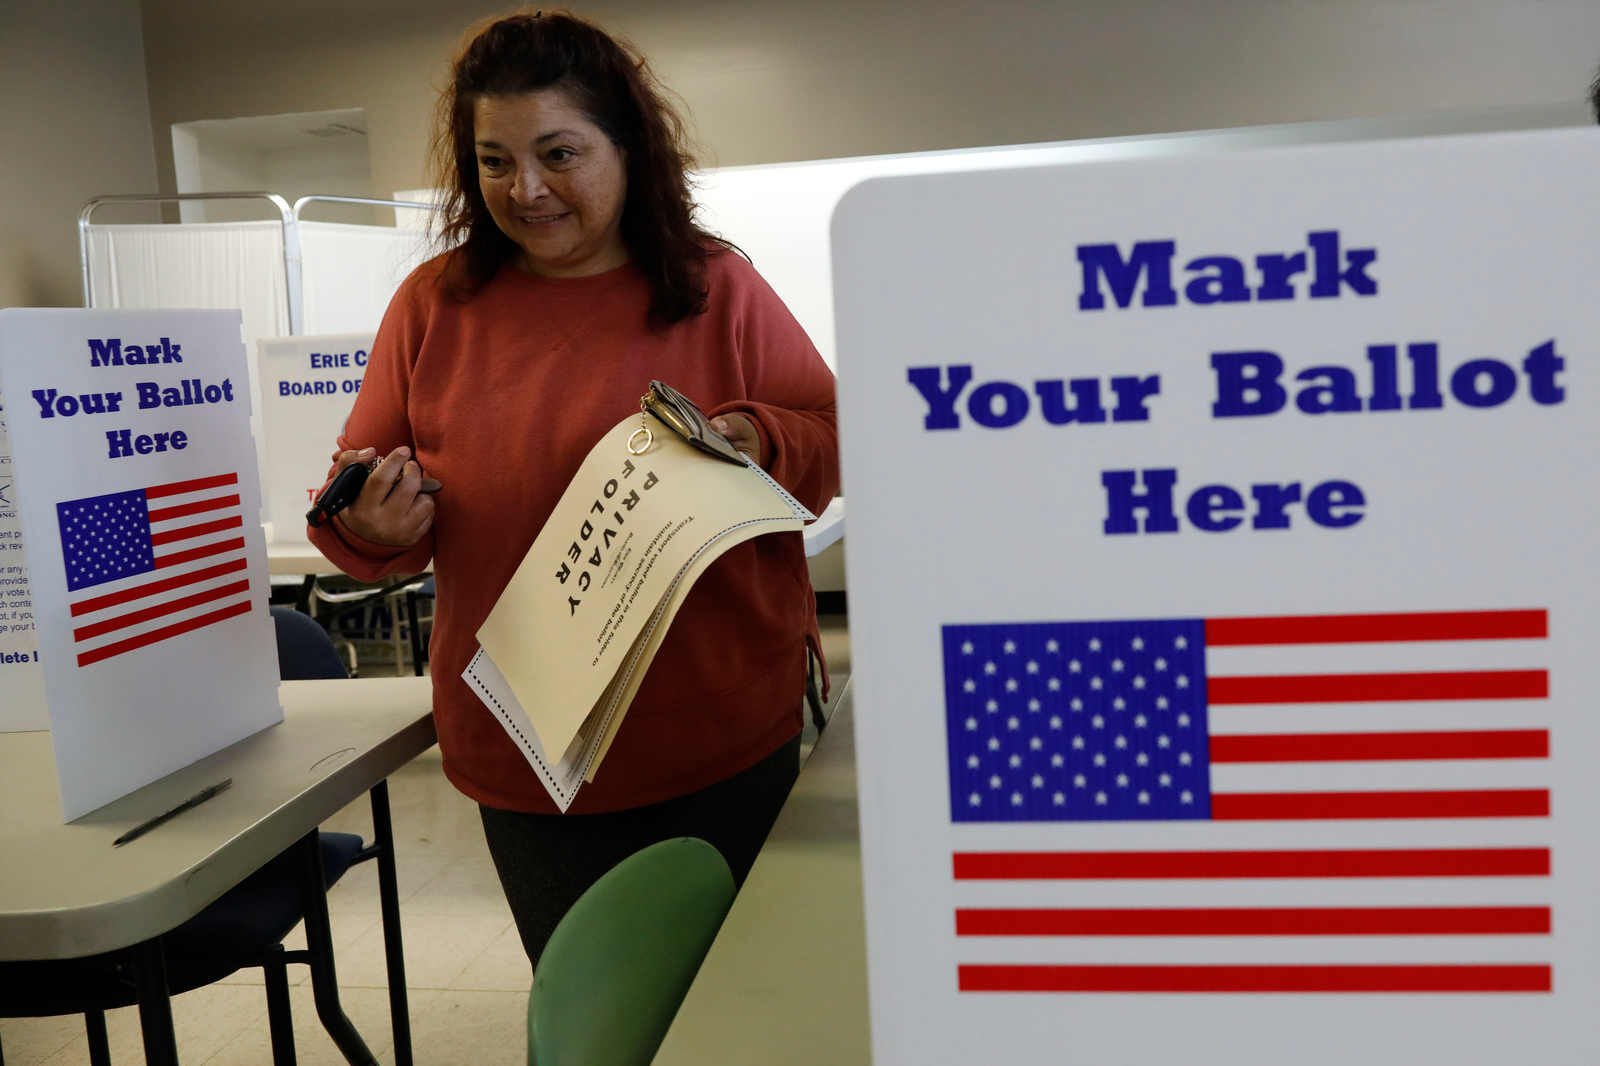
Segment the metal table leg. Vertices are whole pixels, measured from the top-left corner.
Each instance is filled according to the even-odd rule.
[[[312,603],[312,594],[316,581],[316,575],[304,575],[302,583],[296,594],[295,609],[301,613],[313,616]]]
[[[381,781],[370,791],[377,858],[382,921],[385,943],[390,1006],[395,1052],[395,1066],[413,1066],[411,1039],[397,885],[397,873],[386,781]]]
[[[147,1066],[178,1066],[178,1056],[166,976],[164,954],[160,938],[156,937],[130,948],[137,989],[145,1058]]]
[[[86,1034],[90,1056],[90,1066],[111,1066],[108,1037],[104,1012],[99,1010],[91,1010],[84,1013]]]
[[[420,630],[417,592],[413,591],[406,592],[405,603],[414,671],[416,676],[424,675],[423,640]]]

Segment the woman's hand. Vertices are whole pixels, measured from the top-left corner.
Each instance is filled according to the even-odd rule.
[[[725,415],[714,417],[710,420],[711,426],[724,436],[738,450],[752,457],[761,466],[765,467],[765,457],[761,453],[761,439],[752,420],[748,416],[737,413],[730,413]]]
[[[411,449],[402,445],[387,455],[369,476],[355,502],[337,516],[356,535],[366,540],[391,546],[408,547],[417,543],[431,527],[434,516],[434,501],[431,494],[420,492],[423,478],[420,466],[411,456]],[[334,452],[335,473],[354,462],[369,463],[376,457],[376,449],[370,447],[355,451]]]

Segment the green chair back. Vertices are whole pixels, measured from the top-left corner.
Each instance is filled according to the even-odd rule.
[[[528,1057],[540,1066],[648,1066],[733,901],[736,887],[726,862],[712,845],[698,838],[684,837],[658,842],[626,858],[590,886],[558,924],[536,966],[528,1013]]]

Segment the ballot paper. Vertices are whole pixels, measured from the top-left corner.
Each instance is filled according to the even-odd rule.
[[[741,467],[698,451],[656,421],[635,414],[617,424],[592,448],[477,636],[480,646],[462,675],[518,745],[561,810],[568,810],[584,781],[592,779],[674,617],[698,577],[725,551],[758,535],[797,530],[816,517],[751,460]]]

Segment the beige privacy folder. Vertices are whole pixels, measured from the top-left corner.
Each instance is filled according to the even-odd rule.
[[[615,425],[591,450],[477,635],[480,647],[462,676],[506,728],[561,809],[567,810],[584,780],[592,779],[677,611],[700,574],[725,550],[764,533],[798,529],[815,517],[753,462],[736,465],[697,450],[657,421],[634,415]]]

